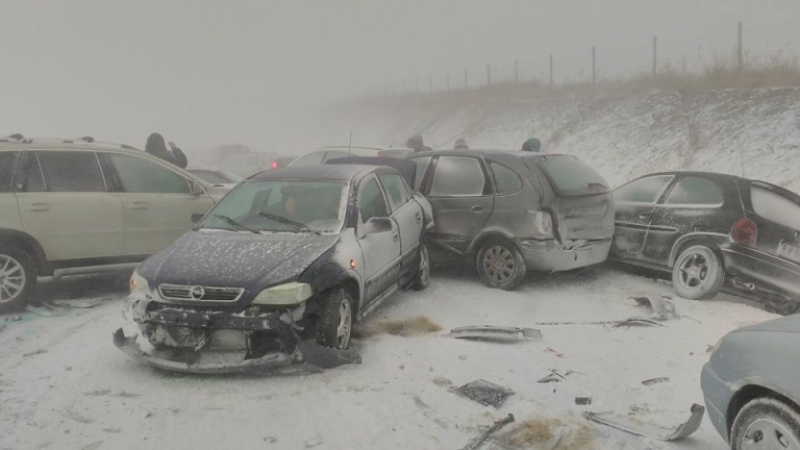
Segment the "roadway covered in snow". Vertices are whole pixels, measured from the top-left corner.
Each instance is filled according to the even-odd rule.
[[[672,428],[688,418],[691,403],[703,403],[698,379],[710,347],[725,333],[740,326],[774,317],[749,303],[727,295],[703,303],[674,298],[670,285],[604,266],[571,273],[531,277],[519,291],[510,293],[484,288],[468,270],[437,270],[427,291],[400,293],[368,320],[366,325],[423,316],[442,326],[442,331],[406,336],[379,334],[357,340],[364,363],[304,376],[203,377],[159,372],[130,359],[113,346],[110,335],[119,325],[125,282],[117,277],[84,278],[42,285],[41,299],[82,298],[52,318],[42,311],[0,316],[0,449],[274,448],[279,449],[459,449],[495,421],[512,412],[517,419],[483,447],[490,449],[540,448],[557,428],[567,425],[572,431],[560,449],[650,449],[673,448],[720,450],[727,448],[707,419],[690,439],[670,444],[635,436],[586,421],[583,411],[610,412]],[[670,295],[680,317],[658,326],[617,327],[591,324],[542,325],[537,323],[615,321],[648,313],[628,297]],[[445,336],[451,327],[485,324],[538,328],[544,340],[505,344],[457,340]],[[454,394],[450,389],[480,378],[515,391],[498,410]],[[559,383],[537,383],[553,369],[567,376]],[[642,380],[668,376],[668,381],[645,386]],[[592,405],[575,405],[575,397],[592,397]]]

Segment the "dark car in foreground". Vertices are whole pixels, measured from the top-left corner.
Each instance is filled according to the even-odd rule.
[[[733,450],[764,449],[800,449],[800,344],[800,314],[737,329],[723,337],[715,347],[708,363],[704,366],[701,377],[701,384],[709,418],[719,433],[730,445]]]
[[[435,226],[428,236],[429,242],[452,254],[473,258],[481,278],[487,286],[509,290],[517,288],[528,271],[545,272],[565,271],[600,263],[606,260],[611,245],[614,228],[614,202],[608,185],[601,175],[575,156],[558,154],[535,154],[517,151],[473,150],[450,150],[417,153],[408,159],[417,164],[416,187],[429,201],[433,209]]]
[[[666,172],[648,175],[630,182],[616,190],[616,238],[611,257],[628,264],[671,272],[674,288],[680,296],[690,299],[708,299],[716,294],[728,283],[734,288],[757,296],[773,308],[785,314],[795,312],[800,304],[800,196],[778,186],[731,175],[701,172]]]
[[[429,269],[428,250],[422,236],[431,225],[425,198],[415,196],[405,180],[393,168],[349,165],[328,165],[280,169],[264,172],[242,182],[202,219],[195,229],[141,264],[133,275],[126,310],[135,323],[132,331],[124,328],[115,335],[117,346],[159,367],[194,372],[221,371],[220,357],[225,356],[224,368],[278,366],[290,363],[293,351],[300,341],[311,340],[325,347],[345,349],[349,346],[352,326],[400,288],[424,289],[428,285]]]

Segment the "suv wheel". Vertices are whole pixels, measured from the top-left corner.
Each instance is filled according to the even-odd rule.
[[[513,243],[505,239],[491,239],[481,246],[476,256],[477,269],[483,282],[489,287],[512,291],[519,287],[526,274],[527,268],[521,253]]]
[[[420,244],[419,255],[419,266],[412,280],[412,288],[417,291],[425,289],[429,285],[430,271],[430,258],[428,246],[423,240]]]
[[[320,308],[319,315],[314,323],[315,333],[317,343],[323,346],[339,349],[347,349],[350,343],[353,319],[352,300],[347,292],[343,289],[339,287],[328,291],[321,296]]]
[[[800,414],[789,406],[777,400],[769,398],[758,398],[747,403],[739,412],[734,420],[731,432],[731,450],[761,449],[783,449],[800,450],[800,437],[797,432],[800,428]]]
[[[681,253],[674,266],[672,279],[675,290],[681,297],[694,300],[703,300],[713,298],[723,287],[725,280],[725,271],[721,260],[713,250],[704,246],[692,246]]]
[[[7,311],[15,309],[23,305],[31,293],[36,283],[37,275],[35,266],[30,256],[25,252],[13,246],[2,245],[0,248],[0,310]]]

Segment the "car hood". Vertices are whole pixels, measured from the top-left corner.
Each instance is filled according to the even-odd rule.
[[[800,334],[800,315],[793,315],[743,327],[736,330],[733,332],[759,331],[782,332],[787,332]]]
[[[257,235],[252,233],[205,229],[189,232],[164,249],[149,258],[138,267],[137,272],[147,280],[152,290],[162,284],[195,285],[219,287],[245,287],[245,293],[240,300],[247,302],[263,288],[298,277],[305,269],[337,243],[339,235],[318,235],[310,233],[268,233]]]

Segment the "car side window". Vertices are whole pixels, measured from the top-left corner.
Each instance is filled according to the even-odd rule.
[[[106,188],[103,176],[97,157],[94,152],[84,151],[37,151],[39,163],[47,183],[48,190],[52,192],[105,192]]]
[[[393,211],[408,201],[410,197],[404,185],[405,183],[402,177],[396,174],[386,173],[380,173],[378,177],[386,192],[388,197],[389,203]]]
[[[186,178],[156,163],[143,158],[129,155],[110,153],[108,157],[117,174],[122,192],[133,193],[186,194],[190,194],[190,186]]]
[[[711,180],[705,177],[691,176],[687,176],[680,179],[672,189],[666,199],[665,204],[676,205],[721,205],[724,201],[722,190]]]
[[[46,192],[46,187],[44,181],[43,173],[37,157],[34,152],[27,152],[23,155],[23,159],[17,175],[15,178],[16,182],[16,190],[20,192]]]
[[[9,192],[12,190],[12,180],[20,152],[15,151],[13,152],[0,152],[0,193]]]
[[[790,228],[800,231],[800,205],[790,199],[768,189],[754,185],[750,185],[751,201],[754,211],[763,218]]]
[[[490,167],[496,184],[497,194],[510,194],[515,193],[521,190],[523,186],[522,180],[518,174],[511,169],[499,163],[491,162]]]
[[[384,198],[376,179],[372,178],[363,186],[358,203],[358,207],[361,223],[365,223],[370,219],[374,217],[388,217],[388,212]]]
[[[438,159],[430,192],[430,197],[473,197],[482,196],[486,184],[486,180],[482,169],[479,160],[473,157],[451,156],[443,156]]]
[[[655,203],[674,177],[671,175],[660,175],[642,178],[631,182],[617,189],[614,193],[614,197],[617,202],[642,203]]]
[[[423,157],[415,158],[411,160],[416,164],[416,170],[414,182],[415,186],[414,187],[415,190],[419,191],[425,172],[432,158],[428,156],[429,157]]]

